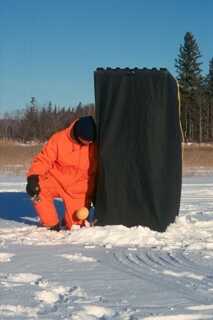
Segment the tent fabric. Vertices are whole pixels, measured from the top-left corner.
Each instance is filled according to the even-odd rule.
[[[157,231],[165,231],[168,225],[174,221],[179,212],[181,192],[182,162],[182,152],[181,148],[182,136],[179,115],[179,95],[177,83],[171,74],[165,69],[104,69],[98,68],[94,73],[96,116],[98,135],[99,173],[98,177],[96,201],[96,214],[99,225],[124,225],[128,227],[140,225],[145,226]]]

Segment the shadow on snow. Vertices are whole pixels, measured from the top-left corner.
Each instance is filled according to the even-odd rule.
[[[15,221],[20,223],[24,223],[30,225],[37,225],[35,209],[34,208],[31,200],[29,196],[24,192],[3,192],[1,193],[0,194],[0,219],[3,219],[11,221]],[[64,209],[63,202],[56,200],[54,202],[56,206],[56,208],[59,214],[59,216],[63,216]]]

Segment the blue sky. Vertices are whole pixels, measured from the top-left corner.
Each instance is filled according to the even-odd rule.
[[[197,40],[202,56],[203,72],[207,74],[209,61],[213,56],[213,1],[209,0],[125,0],[4,0],[0,0],[0,113],[22,108],[29,102],[32,96],[36,97],[41,106],[51,100],[55,104],[76,106],[79,102],[85,103],[94,102],[94,93],[93,72],[98,67],[166,67],[175,76],[174,60],[177,56],[179,48],[187,31],[192,32]]]

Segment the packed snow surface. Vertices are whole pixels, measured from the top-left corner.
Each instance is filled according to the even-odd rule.
[[[25,180],[23,176],[0,176],[0,319],[32,319],[111,320],[196,320],[213,319],[213,177],[198,176],[184,177],[183,182],[180,214],[175,223],[169,226],[165,233],[158,233],[142,226],[127,228],[122,225],[86,228],[71,231],[52,232],[38,227],[31,201],[25,193]]]

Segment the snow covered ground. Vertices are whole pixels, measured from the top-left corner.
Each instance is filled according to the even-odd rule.
[[[165,233],[158,233],[142,227],[128,228],[121,226],[112,226],[87,228],[70,232],[64,231],[58,233],[45,230],[36,226],[36,221],[31,202],[25,193],[25,182],[24,177],[0,176],[0,319],[30,319],[105,320],[196,320],[213,319],[213,177],[201,176],[185,177],[183,181],[181,212],[175,224],[171,225]]]

